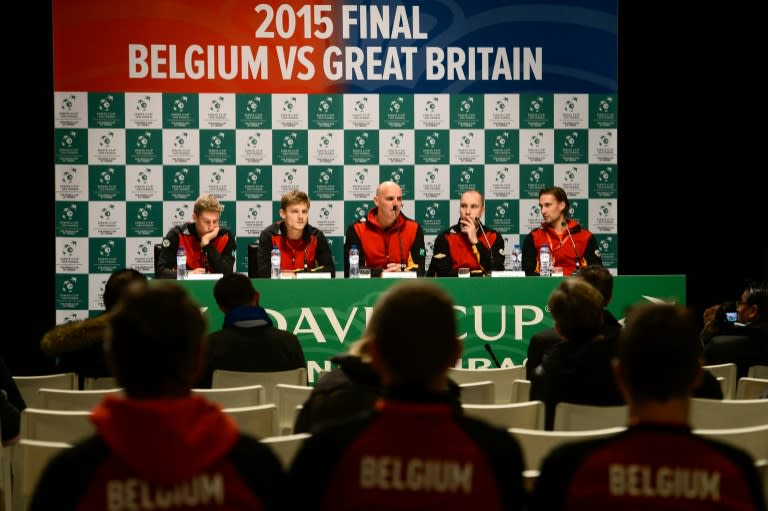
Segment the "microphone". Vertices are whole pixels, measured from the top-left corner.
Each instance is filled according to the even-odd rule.
[[[561,224],[567,231],[568,236],[571,242],[576,258],[576,270],[571,275],[578,275],[581,270],[581,266],[580,257],[578,251],[576,247],[575,242],[568,227],[567,221],[563,220]]]
[[[404,256],[403,245],[401,233],[401,229],[398,221],[399,213],[399,208],[396,203],[393,207],[393,212],[395,213],[396,217],[395,221],[397,228],[399,244],[400,252],[400,260],[401,272],[405,272],[406,266]]]
[[[488,246],[490,258],[490,269],[486,272],[489,273],[492,271],[494,266],[493,261],[493,252],[491,243],[490,243],[485,231],[483,228],[481,223],[478,218],[474,219],[476,225],[480,230]],[[491,347],[486,344],[489,348]]]
[[[501,364],[495,355],[489,343],[485,342],[484,347],[489,354],[495,364],[497,368],[501,368]]]

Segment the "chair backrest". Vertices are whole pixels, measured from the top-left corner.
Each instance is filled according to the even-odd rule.
[[[512,394],[512,402],[526,402],[530,400],[531,381],[524,379],[517,379],[513,381]]]
[[[107,390],[116,389],[121,387],[119,383],[115,377],[83,377],[83,390]]]
[[[27,408],[21,412],[21,438],[26,439],[73,443],[95,434],[95,429],[89,419],[90,411],[47,410],[32,408]]]
[[[296,454],[306,438],[310,437],[310,433],[299,433],[287,435],[269,437],[261,439],[261,442],[267,444],[280,461],[286,471],[288,470]]]
[[[15,506],[11,509],[24,510],[28,509],[31,498],[42,473],[51,459],[63,450],[70,448],[73,444],[62,442],[46,441],[26,439],[21,439],[15,447],[13,470],[13,500]]]
[[[296,407],[302,405],[309,397],[313,388],[310,386],[298,385],[278,384],[275,386],[276,396],[276,401],[278,420],[278,434],[283,435],[288,435],[292,433],[297,414]]]
[[[566,443],[583,440],[605,437],[624,431],[626,427],[609,428],[585,431],[549,431],[518,428],[508,428],[509,433],[520,443],[524,456],[527,470],[539,470],[543,459],[556,447]]]
[[[200,395],[204,397],[209,401],[220,404],[222,408],[233,408],[255,406],[266,404],[263,385],[248,385],[239,387],[215,388],[210,389],[200,388],[195,388],[191,389],[192,393]]]
[[[9,447],[4,447],[0,444],[0,491],[3,497],[2,504],[2,510],[14,510],[13,501],[11,466],[11,454],[15,448]],[[2,438],[1,425],[0,423],[0,438]]]
[[[738,428],[712,429],[694,429],[692,433],[709,438],[718,440],[740,448],[749,453],[755,461],[762,460],[768,461],[768,424],[757,426]]]
[[[265,398],[267,403],[275,403],[275,385],[280,383],[292,385],[307,385],[307,372],[305,367],[285,371],[263,372],[232,371],[228,370],[217,369],[213,371],[212,382],[212,388],[236,387],[250,385],[263,385],[265,392]]]
[[[509,428],[513,427],[517,428],[540,429],[544,429],[544,419],[545,407],[543,401],[530,401],[522,403],[514,403],[483,405],[461,405],[465,415],[484,420],[489,423],[502,428]]]
[[[458,384],[482,381],[492,381],[494,384],[495,404],[512,403],[512,391],[514,379],[525,379],[526,375],[524,366],[513,366],[515,367],[484,369],[472,369],[450,368],[448,376]]]
[[[460,400],[462,404],[494,404],[494,383],[489,380],[487,381],[472,382],[459,384],[460,394]]]
[[[41,388],[47,388],[68,389],[73,390],[77,388],[77,374],[73,372],[46,375],[26,376],[12,376],[25,402],[28,407],[40,407],[40,399],[37,391]]]
[[[712,399],[692,398],[689,419],[692,429],[722,429],[746,427],[768,424],[768,399],[718,400]]]
[[[224,408],[223,411],[233,418],[242,432],[258,438],[262,438],[277,435],[277,408],[275,404],[264,404],[266,405],[230,408]]]
[[[734,399],[737,380],[737,365],[734,363],[726,363],[724,364],[706,365],[702,367],[707,370],[717,378],[722,377],[726,380],[720,383],[723,390],[723,399]]]
[[[48,410],[56,410],[89,411],[104,399],[105,396],[111,394],[122,394],[122,389],[96,390],[78,390],[56,389],[42,388],[38,390],[40,404],[40,408]]]
[[[628,416],[628,406],[624,405],[616,406],[607,406],[589,405],[561,402],[556,405],[555,411],[554,430],[559,431],[578,431],[600,429],[614,427],[618,427],[626,425]]]
[[[768,379],[748,377],[743,377],[738,380],[736,395],[736,399],[759,399],[768,389]]]
[[[755,378],[768,379],[768,365],[753,365],[749,367],[747,376],[750,377]]]

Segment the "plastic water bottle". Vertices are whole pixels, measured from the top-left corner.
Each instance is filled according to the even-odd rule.
[[[280,251],[277,245],[273,245],[271,252],[271,272],[270,277],[273,279],[277,279],[281,278],[281,256]]]
[[[539,251],[540,271],[539,270],[540,276],[551,276],[551,269],[550,265],[551,261],[549,245],[545,243],[541,247]]]
[[[182,280],[187,279],[187,271],[186,260],[187,262],[186,253],[184,247],[180,245],[178,248],[176,256],[177,268],[177,280]]]
[[[356,244],[352,244],[349,251],[349,278],[359,278],[359,252],[358,248]]]
[[[522,271],[521,253],[520,244],[514,244],[511,255],[511,271]]]

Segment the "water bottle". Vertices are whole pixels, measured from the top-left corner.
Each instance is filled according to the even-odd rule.
[[[551,272],[550,265],[551,261],[549,245],[545,243],[541,247],[539,251],[540,270],[539,272],[540,276],[550,276]]]
[[[275,279],[281,278],[281,256],[280,251],[277,245],[273,245],[271,252],[271,271],[270,278]]]
[[[359,251],[356,244],[352,244],[349,251],[349,278],[359,278]]]
[[[511,271],[522,271],[521,253],[520,244],[514,244],[511,255]]]
[[[187,279],[187,268],[186,263],[187,259],[184,247],[180,245],[178,248],[176,256],[177,268],[177,280],[182,280]]]

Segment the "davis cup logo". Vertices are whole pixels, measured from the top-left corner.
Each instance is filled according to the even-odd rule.
[[[495,182],[499,183],[501,182],[505,182],[508,174],[510,170],[506,167],[502,167],[504,168],[498,169],[496,170],[495,177]]]
[[[540,96],[531,100],[529,107],[529,112],[538,113],[543,109],[543,106],[544,98]]]
[[[63,208],[62,215],[61,214],[62,219],[66,220],[70,220],[73,218],[78,206],[76,205],[78,204],[71,204],[68,206]]]
[[[140,184],[146,184],[148,181],[150,177],[151,172],[153,172],[148,168],[143,169],[145,170],[139,171],[139,172],[137,176],[137,183]]]
[[[319,147],[323,148],[327,148],[330,145],[333,134],[329,132],[325,135],[322,135],[320,139]]]
[[[390,137],[390,147],[395,149],[399,148],[402,143],[404,138],[404,134],[403,133],[399,133]]]
[[[529,176],[529,182],[536,184],[538,184],[541,180],[544,170],[541,166],[531,170]]]
[[[612,236],[608,236],[599,242],[598,244],[600,251],[607,254],[612,247],[613,243],[613,238]]]
[[[223,103],[224,99],[221,95],[217,97],[212,99],[210,104],[209,111],[214,112],[219,112]]]
[[[145,111],[146,111],[149,106],[150,100],[151,102],[151,97],[149,96],[144,96],[137,99],[137,103],[136,110],[144,112]]]
[[[285,112],[292,112],[295,107],[295,106],[297,99],[296,97],[291,97],[283,102],[282,111]]]
[[[367,217],[367,213],[369,209],[369,204],[365,203],[355,208],[354,213],[354,215],[355,221],[359,221]]]
[[[77,132],[71,131],[70,132],[63,135],[61,141],[61,146],[63,147],[70,148],[74,145],[74,140],[77,136]]]
[[[365,145],[369,136],[370,135],[366,132],[363,133],[355,137],[354,146],[355,148],[360,149],[364,148]]]
[[[108,112],[110,109],[115,98],[111,95],[106,96],[99,99],[97,108],[99,111]]]
[[[101,209],[100,215],[100,219],[106,221],[110,220],[114,209],[114,204],[111,204]]]
[[[172,110],[179,113],[184,111],[186,104],[188,101],[188,97],[186,96],[182,96],[182,97],[175,99],[173,103],[173,107]]]
[[[99,255],[103,257],[107,257],[110,256],[113,250],[115,245],[114,241],[111,240],[101,245],[99,249]]]
[[[467,113],[471,110],[474,99],[474,98],[470,97],[465,99],[464,99],[460,102],[459,106],[461,113]]]
[[[64,171],[62,177],[62,182],[66,183],[68,184],[73,182],[76,176],[77,170],[76,168],[71,168],[69,169]]]
[[[567,182],[571,183],[575,181],[579,169],[576,167],[570,167],[572,168],[566,170],[564,176],[564,180]]]
[[[612,202],[607,202],[607,203],[600,206],[598,210],[598,217],[604,217],[602,218],[609,216],[613,205]]]
[[[567,135],[566,136],[564,140],[564,144],[563,144],[565,148],[570,148],[574,147],[576,143],[576,139],[578,138],[579,134],[576,132],[572,132],[571,134]]]
[[[325,206],[320,208],[320,218],[324,219],[328,219],[330,216],[332,212],[333,206],[332,204],[328,204]]]
[[[255,97],[248,99],[248,100],[246,104],[246,111],[250,113],[256,112],[258,109],[260,105],[261,99],[261,97]]]
[[[439,137],[439,133],[435,132],[433,132],[433,133],[426,136],[425,143],[425,147],[432,149],[436,147]]]
[[[258,134],[248,136],[248,140],[247,147],[252,149],[257,147],[258,144],[260,139],[261,135],[260,133],[256,133]]]
[[[296,142],[297,137],[297,133],[293,132],[292,133],[283,137],[282,147],[286,149],[289,149],[293,147]]]
[[[103,147],[108,146],[110,145],[114,137],[114,132],[108,132],[108,133],[101,136],[100,139],[99,145]]]
[[[467,168],[462,170],[461,169],[460,174],[459,181],[461,184],[465,184],[469,183],[474,172],[474,168],[470,167]]]
[[[368,168],[363,168],[356,171],[355,170],[354,178],[354,182],[357,184],[363,184],[366,180],[368,172]]]
[[[430,184],[436,182],[439,171],[439,169],[438,168],[434,168],[426,171],[425,178],[425,182]]]
[[[606,183],[610,180],[613,170],[610,166],[605,168],[601,169],[598,175],[598,182],[602,183]]]
[[[145,241],[140,243],[137,248],[136,255],[140,257],[144,256],[148,256],[150,252],[150,248],[152,247],[152,242],[151,240],[147,240]]]
[[[433,203],[427,207],[424,216],[424,220],[432,220],[436,218],[439,212],[440,205],[437,203]]]
[[[223,143],[225,136],[224,132],[219,132],[219,133],[212,136],[211,137],[210,143],[210,147],[215,149],[219,149]]]
[[[319,103],[318,107],[318,111],[322,113],[326,113],[330,110],[333,99],[332,97],[327,97],[323,99]]]
[[[212,172],[209,182],[211,184],[221,184],[222,181],[224,176],[225,171],[226,170],[222,168],[218,168]]]
[[[580,202],[575,200],[571,200],[570,203],[570,207],[568,211],[568,215],[570,218],[574,218],[577,216],[577,212],[579,208],[581,203]]]
[[[183,132],[180,134],[175,136],[174,139],[174,147],[181,149],[186,143],[188,137],[188,133],[187,132]]]
[[[147,204],[144,206],[138,209],[136,219],[142,221],[146,221],[149,217],[151,212],[152,206],[151,204]]]
[[[70,294],[74,292],[75,285],[78,279],[75,275],[67,279],[62,283],[61,290],[62,293]]]
[[[294,167],[284,172],[283,177],[283,183],[290,184],[294,181],[297,171]]]
[[[355,112],[361,112],[365,111],[368,99],[369,98],[366,97],[359,99],[355,102],[354,109]]]
[[[575,108],[578,101],[578,97],[572,97],[572,98],[565,101],[564,110],[569,113],[573,112]]]
[[[509,203],[505,201],[495,207],[494,216],[497,219],[505,218],[509,207]]]
[[[535,219],[539,218],[541,213],[540,209],[537,204],[533,206],[531,206],[531,208],[529,212],[529,218]]]
[[[174,174],[173,180],[173,184],[178,185],[183,185],[189,172],[189,170],[185,167],[176,170]]]
[[[149,144],[152,135],[151,132],[146,132],[143,134],[138,135],[136,143],[136,146],[142,148],[146,148]]]
[[[189,206],[188,205],[184,205],[176,208],[174,212],[173,219],[175,221],[184,221],[186,217],[187,210]]]
[[[610,112],[612,106],[613,98],[611,97],[608,97],[601,99],[598,104],[598,111],[601,113],[606,113]]]
[[[430,113],[434,112],[437,108],[437,104],[439,100],[436,96],[431,99],[427,101],[425,105],[425,111],[429,113]]]
[[[321,171],[320,176],[319,174],[318,182],[322,184],[328,184],[330,181],[333,172],[333,168],[326,168],[325,170]]]
[[[470,146],[474,136],[474,133],[467,133],[469,134],[462,135],[460,138],[461,142],[460,143],[461,147],[466,148]]]
[[[392,113],[398,113],[400,109],[401,109],[404,102],[404,98],[402,97],[398,97],[389,102],[389,112]]]
[[[612,141],[612,134],[613,133],[609,132],[605,134],[604,134],[599,137],[599,143],[598,145],[603,148],[606,147],[610,146]]]
[[[63,98],[61,102],[61,109],[63,110],[70,111],[73,107],[76,100],[76,96],[72,95]]]
[[[249,170],[247,173],[246,180],[246,184],[252,185],[257,183],[259,179],[262,169],[258,168],[254,168],[256,169]]]
[[[77,242],[78,241],[74,240],[65,244],[63,247],[62,251],[62,255],[67,256],[72,256],[75,250],[77,245]]]
[[[70,323],[74,321],[78,320],[77,314],[75,313],[69,313],[64,316],[64,323]]]
[[[256,220],[258,217],[260,212],[261,206],[262,205],[257,205],[254,207],[250,207],[248,210],[248,217],[252,220]]]
[[[494,111],[498,112],[499,113],[503,113],[506,109],[508,105],[509,101],[509,97],[505,96],[499,100],[497,100],[494,107]]]
[[[390,180],[398,184],[401,180],[405,171],[404,170],[403,168],[397,168],[399,169],[393,170],[390,174]]]
[[[107,168],[100,173],[99,178],[99,183],[105,185],[110,183],[113,175],[115,171],[114,170],[113,168]]]
[[[496,136],[494,142],[494,147],[498,149],[502,149],[506,146],[509,134],[510,133],[506,131],[501,134]]]
[[[533,135],[532,135],[530,139],[529,146],[534,147],[538,147],[543,141],[544,134],[541,132],[539,132]]]

